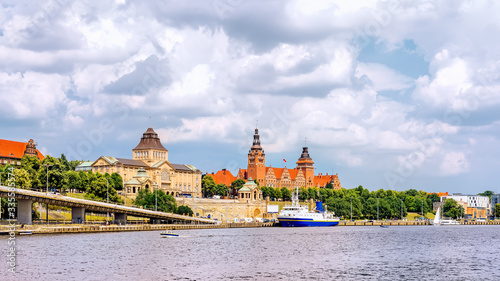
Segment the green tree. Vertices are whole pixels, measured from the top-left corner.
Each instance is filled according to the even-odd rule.
[[[58,189],[62,191],[67,188],[67,184],[66,171],[65,166],[61,163],[59,159],[47,155],[42,162],[43,165],[52,165],[48,169],[48,182],[49,188],[53,188]],[[47,179],[47,169],[45,166],[41,166],[37,174],[39,182],[41,183],[42,187],[45,186]]]
[[[281,193],[283,200],[289,200],[287,201],[291,200],[291,195],[292,197],[290,190],[288,188],[284,187],[281,188]]]
[[[177,211],[177,204],[175,198],[171,195],[165,194],[162,190],[158,190],[156,194],[148,189],[142,189],[138,192],[137,196],[133,203],[138,206],[142,206],[148,209],[155,209],[155,198],[157,202],[158,211],[174,213],[178,212]]]
[[[207,197],[214,197],[212,196],[216,194],[216,188],[215,190],[216,185],[213,178],[210,176],[204,176],[202,180],[202,186],[204,191],[204,195]]]
[[[178,207],[176,213],[181,215],[192,216],[194,214],[192,209],[188,206],[186,205],[182,205]]]
[[[463,212],[463,207],[459,205],[458,204],[456,201],[450,198],[448,199],[446,199],[443,206],[443,216],[445,217],[449,217],[455,219],[459,218]]]
[[[113,188],[115,188],[117,190],[122,190],[123,188],[123,180],[120,174],[119,174],[115,172],[111,174],[110,179],[112,180],[113,184]]]
[[[328,206],[328,210],[334,212],[336,216],[342,217],[345,218],[350,218],[350,199],[349,202],[348,201],[341,198],[328,198],[326,202]]]
[[[99,177],[90,184],[86,191],[85,197],[91,199],[99,199],[103,201],[107,200],[107,199],[109,195],[109,201],[112,202],[120,202],[122,201],[117,194],[116,189],[115,189],[111,186],[110,185],[108,190],[108,183],[104,177]]]
[[[275,188],[274,191],[275,195],[274,193],[276,199],[282,198],[282,193],[280,188]]]
[[[488,196],[491,202],[491,196],[494,194],[493,191],[487,190],[483,192],[478,194],[478,195],[483,196]]]
[[[428,195],[428,199],[430,199],[432,203],[436,202],[440,202],[440,197],[435,193],[430,194]]]
[[[231,186],[231,193],[234,195],[232,196],[237,196],[237,192],[245,183],[246,182],[242,179],[238,179],[232,182],[230,188]],[[264,197],[265,199],[265,196]]]
[[[226,196],[228,193],[229,189],[225,184],[221,183],[222,184],[217,184],[215,187],[215,195]]]
[[[496,217],[500,217],[500,204],[496,204],[495,207],[495,215]]]
[[[413,189],[408,189],[410,190],[406,191],[407,196],[412,196],[414,197],[420,194],[419,193],[417,190]]]
[[[22,168],[29,174],[31,182],[31,186],[29,187],[39,187],[42,185],[39,179],[38,178],[38,173],[41,168],[44,168],[41,161],[35,156],[30,156],[26,155],[21,158],[21,168]]]
[[[411,196],[407,196],[404,202],[410,212],[417,212],[417,210],[415,206],[415,201],[416,203],[415,197]]]
[[[260,188],[261,191],[264,199],[268,198],[266,197],[269,196],[270,198],[269,191],[269,187],[265,186],[264,186]]]
[[[63,166],[66,172],[71,170],[71,168],[69,163],[65,155],[63,154],[61,154],[60,158],[60,162]]]
[[[71,191],[69,192],[74,192],[77,190],[81,190],[81,185],[82,185],[79,173],[70,170],[70,171],[67,172],[68,188]],[[84,173],[83,171],[80,172]]]
[[[334,187],[332,183],[328,182],[325,186],[325,188],[329,189],[333,189],[333,187]]]
[[[15,181],[14,180],[15,186],[16,188],[20,188],[29,189],[31,186],[31,178],[27,171],[26,171],[22,168],[18,168],[14,169],[13,173]]]

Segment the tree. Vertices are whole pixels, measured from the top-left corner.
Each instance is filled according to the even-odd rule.
[[[51,165],[48,169],[48,182],[49,188],[54,188],[58,189],[63,190],[65,189],[67,185],[66,170],[64,166],[59,159],[47,155],[45,159],[42,162],[42,164]],[[38,171],[37,176],[42,188],[46,185],[47,177],[47,167],[41,166]]]
[[[445,217],[449,217],[455,219],[459,218],[463,212],[463,207],[459,205],[458,204],[455,200],[451,199],[446,199],[444,203],[443,210],[443,216]]]
[[[156,194],[148,189],[142,189],[138,192],[137,196],[133,203],[138,206],[142,206],[148,209],[155,209],[155,199],[157,200],[156,203],[159,211],[165,212],[176,213],[177,211],[177,204],[175,199],[172,195],[168,195],[161,190],[157,190]]]
[[[21,168],[22,168],[29,174],[31,181],[31,186],[29,187],[39,187],[42,185],[39,179],[38,178],[38,173],[41,168],[43,168],[42,163],[38,158],[39,157],[26,155],[21,158]],[[42,182],[45,183],[45,181]]]
[[[221,183],[222,184],[217,184],[215,187],[215,195],[226,196],[228,193],[229,189],[225,184]]]
[[[485,192],[477,194],[483,196],[488,196],[491,202],[491,196],[494,194],[493,191],[486,190]]]
[[[22,168],[18,168],[13,171],[15,187],[17,188],[21,188],[28,189],[31,187],[31,178],[27,171],[26,171]]]
[[[333,185],[331,182],[328,182],[325,186],[325,188],[329,189],[333,189],[334,186]]]
[[[275,188],[274,191],[275,195],[274,193],[276,199],[281,198],[282,198],[282,193],[280,188]]]
[[[82,183],[81,184],[80,174],[74,171],[68,171],[67,174],[68,185],[67,186],[70,191],[71,192],[75,192],[75,190],[80,190]],[[84,173],[83,171],[80,172]]]
[[[495,215],[496,217],[500,217],[500,204],[496,204],[495,207]]]
[[[407,196],[405,199],[404,204],[405,202],[405,206],[407,206],[409,211],[412,212],[416,212],[419,210],[415,209],[415,203],[416,201],[414,197],[412,196]]]
[[[245,183],[246,182],[242,179],[238,179],[232,182],[230,188],[231,186],[231,191],[233,195],[233,196],[237,196],[237,192]]]
[[[99,177],[90,184],[86,191],[85,197],[91,199],[99,199],[103,201],[107,200],[107,199],[109,195],[109,201],[114,202],[121,202],[121,200],[118,196],[116,191],[113,187],[109,186],[109,193],[108,190],[108,184],[105,178],[103,177]]]
[[[290,190],[288,188],[284,187],[281,188],[281,193],[283,200],[291,200],[292,195],[291,194]]]
[[[63,166],[65,170],[66,171],[72,170],[71,169],[70,165],[65,155],[63,154],[61,154],[60,158],[60,162]]]
[[[216,185],[212,177],[210,176],[204,176],[202,180],[202,185],[204,192],[205,197],[213,197],[214,194],[216,194],[216,190],[215,187]]]
[[[265,186],[262,186],[260,189],[262,193],[264,199],[268,198],[266,197],[271,195],[269,195],[269,187]]]
[[[119,174],[115,172],[111,174],[110,178],[113,183],[113,188],[115,188],[117,190],[122,190],[123,188],[123,180],[120,174]]]
[[[188,206],[186,205],[182,205],[178,207],[176,213],[181,215],[192,216],[194,214],[192,209]]]
[[[406,191],[406,195],[408,196],[412,196],[414,197],[420,194],[419,193],[416,189],[408,189],[410,190]]]

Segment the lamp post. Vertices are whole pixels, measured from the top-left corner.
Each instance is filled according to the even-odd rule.
[[[401,200],[401,220],[403,220],[403,203],[404,205],[402,198]]]
[[[106,178],[107,184],[107,202],[109,205],[109,180],[110,179]],[[108,224],[109,220],[109,210],[107,213],[107,219],[106,224]]]
[[[352,220],[352,197],[350,198],[351,200],[350,199],[351,203],[351,207],[350,210],[351,222]]]
[[[377,198],[377,222],[379,219],[379,198]]]
[[[124,174],[124,178],[122,180],[123,189],[124,193],[124,206],[126,206],[126,196],[127,192],[125,188],[125,182],[126,174]]]
[[[155,182],[153,185],[155,189],[155,211],[157,211],[157,192],[158,186]]]
[[[45,166],[47,169],[47,173],[46,188],[46,192],[48,196],[48,168],[52,166],[53,165],[46,164],[42,165]],[[49,224],[48,207],[48,202],[46,205],[46,215],[47,227]]]
[[[229,197],[228,193],[229,195],[229,189],[225,190],[227,191],[227,196],[226,203],[227,201],[226,211],[226,224],[228,224],[228,209]]]
[[[44,165],[47,169],[47,173],[46,188],[46,192],[48,195],[48,168],[52,166],[52,165],[47,164],[43,164],[43,167]]]

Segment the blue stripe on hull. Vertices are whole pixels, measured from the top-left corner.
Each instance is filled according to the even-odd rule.
[[[335,226],[339,224],[339,221],[323,221],[303,220],[280,220],[281,226],[286,227],[305,227],[314,226],[318,227],[327,226]]]

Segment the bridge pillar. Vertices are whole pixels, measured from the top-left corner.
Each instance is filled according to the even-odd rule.
[[[81,207],[73,207],[72,210],[72,223],[84,223],[85,221],[85,208]]]
[[[127,214],[123,213],[115,213],[115,220],[114,220],[116,224],[120,224],[125,225],[127,221]]]
[[[31,225],[32,223],[32,206],[33,200],[27,199],[19,199],[17,200],[18,204],[18,210],[17,218],[19,223]]]

